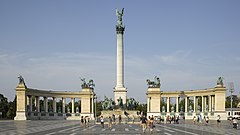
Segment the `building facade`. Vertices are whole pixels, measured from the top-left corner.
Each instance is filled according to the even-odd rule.
[[[220,115],[222,119],[227,119],[227,116],[225,108],[226,91],[226,87],[222,85],[218,84],[216,87],[207,89],[197,90],[176,91],[174,92],[164,92],[160,90],[160,86],[159,88],[153,88],[149,87],[147,91],[147,116],[184,116],[185,119],[191,119],[195,116],[201,115],[202,116],[207,116],[211,119],[216,119],[218,115]]]
[[[79,119],[80,116],[87,116],[91,118],[92,119],[94,119],[94,99],[95,95],[94,90],[93,88],[85,88],[78,92],[60,91],[50,91],[40,90],[29,88],[25,85],[25,83],[20,81],[18,86],[16,87],[17,105],[16,116],[13,120],[22,120],[43,119]],[[66,99],[67,99],[70,98],[71,100],[71,107],[66,108]],[[81,105],[76,107],[75,103],[75,99],[80,99],[81,103]],[[57,100],[61,101],[61,103],[57,105]],[[43,101],[43,104],[40,103],[40,101]]]

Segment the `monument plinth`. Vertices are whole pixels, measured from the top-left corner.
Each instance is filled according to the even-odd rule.
[[[117,105],[121,97],[123,104],[127,104],[126,103],[127,96],[126,95],[127,91],[124,85],[124,51],[123,40],[123,36],[125,28],[123,25],[122,20],[123,13],[124,9],[123,8],[121,13],[120,13],[117,8],[116,13],[117,17],[118,15],[118,19],[116,27],[117,39],[117,76],[116,87],[114,89],[114,100]]]

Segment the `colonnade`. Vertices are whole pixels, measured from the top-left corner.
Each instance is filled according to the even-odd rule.
[[[87,116],[91,118],[92,119],[94,119],[94,106],[94,100],[95,94],[93,88],[85,88],[78,92],[60,91],[51,91],[39,90],[27,88],[25,84],[23,83],[22,83],[17,86],[16,90],[17,100],[17,107],[15,120],[41,119],[78,119],[79,121],[79,116]],[[70,97],[71,105],[69,108],[66,108],[66,99],[69,99]],[[75,107],[75,103],[76,99],[80,99],[82,105],[76,106]],[[57,100],[61,99],[60,103],[57,107]],[[43,104],[41,105],[40,101],[43,101]],[[48,103],[51,102],[53,103]]]
[[[212,112],[214,111],[215,101],[215,95],[208,95],[204,96],[192,96],[193,100],[193,108],[191,108],[192,106],[190,104],[191,97],[163,97],[162,95],[160,100],[165,101],[161,99],[165,98],[166,100],[166,110],[163,110],[163,106],[165,107],[163,104],[162,106],[160,101],[160,103],[161,109],[160,107],[161,112],[174,112],[179,113],[180,111],[185,112],[198,112],[196,111],[205,112]],[[148,97],[149,106],[148,108],[148,112],[151,112],[152,110],[151,105],[149,104],[153,103],[151,101],[151,97]],[[170,102],[171,99],[175,99],[174,109],[173,111],[171,107],[169,107],[174,105],[170,103]],[[184,101],[184,106],[182,106],[180,107],[179,104],[180,100]],[[182,107],[184,107],[184,111],[180,109]],[[199,105],[199,100],[201,100],[201,102]],[[200,109],[198,108],[200,105]]]
[[[75,99],[77,98],[70,98],[71,100],[71,108],[68,108],[72,110],[70,111],[69,112],[67,108],[66,110],[66,99],[68,98],[61,97],[63,98],[53,97],[42,97],[43,99],[43,105],[42,107],[40,103],[41,99],[41,96],[37,96],[27,95],[27,112],[45,112],[62,113],[70,113],[74,114],[75,113],[81,113],[81,106],[76,106],[75,108]],[[90,104],[91,106],[90,113],[93,113],[94,107],[94,98],[91,98],[90,101],[91,102]],[[57,99],[60,99],[61,101],[61,106],[57,106]],[[51,103],[49,107],[49,102],[52,102],[52,105]]]
[[[198,90],[174,91],[176,92],[166,92],[160,91],[160,88],[148,88],[147,95],[147,115],[149,116],[153,115],[156,116],[177,115],[182,115],[186,118],[192,119],[192,116],[197,115],[207,116],[212,117],[216,117],[217,115],[221,115],[225,118],[226,111],[225,110],[225,105],[226,89],[224,86],[218,85],[216,87],[208,89]]]

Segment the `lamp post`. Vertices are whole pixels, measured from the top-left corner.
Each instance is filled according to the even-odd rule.
[[[95,109],[94,114],[95,112],[94,116],[95,114],[95,124],[97,121],[96,111],[97,105],[97,96],[96,95],[94,96],[95,102]]]
[[[233,111],[232,106],[233,98],[232,94],[234,91],[234,86],[233,82],[229,82],[229,90],[231,94],[231,116],[233,116]]]

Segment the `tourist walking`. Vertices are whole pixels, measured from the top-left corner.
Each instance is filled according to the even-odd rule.
[[[150,124],[149,129],[150,127],[150,133],[154,132],[153,131],[153,129],[155,125],[154,124],[154,120],[153,115],[150,119]]]
[[[234,117],[233,120],[233,128],[237,129],[238,125],[238,119]]]
[[[81,116],[80,123],[80,127],[83,127],[84,125],[84,120],[83,116]]]
[[[197,120],[196,116],[194,116],[193,119],[193,123],[196,124]]]
[[[112,129],[112,119],[110,115],[109,117],[108,124],[108,128],[111,129]]]
[[[219,114],[217,117],[217,127],[219,127],[221,122],[220,118],[221,119],[220,115]]]
[[[122,120],[121,115],[119,115],[119,123],[120,125]]]
[[[206,127],[208,125],[209,121],[209,117],[207,115],[206,120]]]
[[[113,113],[112,118],[114,123],[115,123],[115,119],[116,119],[114,114]]]
[[[143,115],[141,118],[141,124],[143,133],[145,133],[147,121],[147,118]]]
[[[101,127],[104,128],[104,119],[102,115],[100,119],[101,125]]]
[[[198,121],[201,126],[202,122],[202,117],[203,116],[199,115],[198,120]]]
[[[85,116],[84,119],[84,127],[87,127],[87,116]]]

